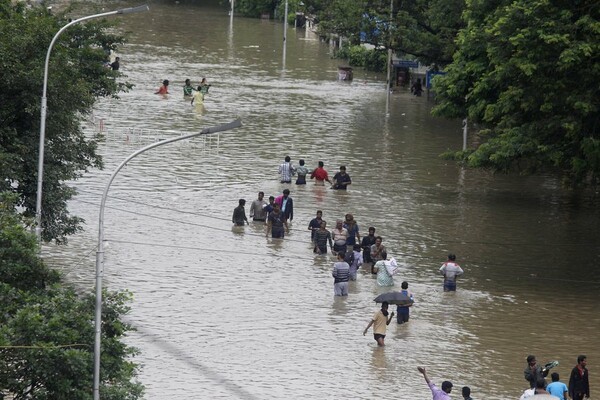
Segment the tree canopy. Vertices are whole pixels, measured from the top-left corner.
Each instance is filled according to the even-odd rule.
[[[307,1],[307,7],[313,10],[319,21],[319,30],[322,34],[335,33],[348,38],[352,44],[366,43],[391,49],[399,55],[410,55],[425,64],[435,63],[442,66],[451,62],[453,53],[456,49],[455,40],[458,30],[464,26],[461,16],[465,6],[464,0],[407,0],[403,1],[393,0],[333,0],[329,2]]]
[[[6,393],[16,399],[77,399],[84,400],[93,398],[92,386],[95,298],[90,295],[80,298],[73,289],[61,286],[61,279],[57,273],[47,268],[37,255],[38,247],[36,238],[26,229],[23,219],[15,212],[16,194],[0,193],[0,397]],[[131,400],[141,398],[142,386],[134,380],[138,367],[128,359],[136,353],[135,349],[125,345],[121,340],[131,327],[121,321],[121,316],[130,310],[126,304],[130,297],[127,293],[107,292],[104,300],[102,334],[101,391],[102,399]]]
[[[594,0],[469,0],[464,17],[467,25],[457,36],[458,49],[445,77],[436,78],[435,85],[439,103],[433,112],[439,116],[467,118],[480,128],[481,142],[474,148],[454,155],[470,166],[488,168],[498,171],[510,171],[516,168],[527,173],[551,168],[563,172],[571,184],[596,183],[600,174],[600,110],[600,4]]]
[[[118,83],[115,78],[120,74],[103,66],[108,52],[124,41],[122,37],[108,32],[109,24],[103,20],[97,23],[88,22],[70,27],[60,36],[53,49],[50,59],[47,98],[46,140],[42,205],[42,236],[45,241],[54,240],[61,242],[80,229],[81,219],[68,213],[66,204],[75,191],[64,183],[76,179],[91,167],[102,167],[102,160],[96,152],[97,142],[85,137],[80,127],[81,117],[90,112],[94,102],[98,97],[113,96],[121,90],[125,90],[131,85]],[[18,206],[23,207],[25,216],[35,216],[41,99],[42,94],[44,63],[48,47],[53,37],[68,21],[65,15],[57,16],[50,15],[43,7],[26,8],[24,3],[0,0],[0,75],[3,85],[0,96],[0,191],[10,191],[19,195]]]

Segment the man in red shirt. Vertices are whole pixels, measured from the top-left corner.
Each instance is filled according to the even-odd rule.
[[[316,184],[319,185],[323,186],[324,185],[324,181],[326,181],[331,184],[332,184],[331,180],[328,178],[328,174],[326,170],[324,168],[324,163],[321,161],[318,162],[318,166],[311,174],[311,179],[316,179]]]
[[[154,93],[163,95],[165,94],[169,94],[168,90],[169,82],[168,80],[164,80],[163,83],[163,85]]]

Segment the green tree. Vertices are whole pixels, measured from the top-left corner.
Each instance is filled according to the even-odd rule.
[[[596,184],[600,174],[600,139],[598,135],[600,127],[600,20],[600,8],[596,0],[557,1],[545,0],[517,0],[505,1],[469,0],[465,14],[467,26],[458,36],[458,49],[445,77],[438,78],[435,84],[439,102],[434,114],[453,118],[466,116],[480,127],[481,140],[475,148],[453,155],[472,167],[479,167],[506,172],[516,169],[527,173],[556,168],[567,177],[570,184]]]
[[[334,34],[342,36],[348,39],[351,44],[360,44],[360,33],[367,22],[364,18],[366,3],[365,1],[349,0],[333,0],[323,9],[317,11],[319,23],[318,28],[319,33],[324,36],[328,34]]]
[[[58,275],[47,268],[37,256],[37,243],[35,237],[28,232],[15,210],[16,195],[3,193],[0,199],[0,394],[8,394],[15,399],[79,399],[84,400],[92,398],[92,384],[95,298],[90,295],[80,298],[73,289],[61,286]],[[123,344],[120,339],[132,328],[119,319],[130,309],[125,305],[129,299],[128,293],[107,293],[103,308],[101,381],[102,399],[133,400],[142,396],[142,386],[134,380],[138,367],[128,359],[136,354],[136,350]]]
[[[319,17],[319,32],[323,34],[334,33],[348,38],[352,44],[367,43],[391,49],[399,55],[410,55],[426,64],[434,63],[443,66],[452,61],[452,54],[456,51],[455,40],[458,32],[464,25],[461,15],[465,7],[464,0],[391,0],[363,0],[359,1],[345,0],[335,0],[326,3],[318,2],[308,2]]]
[[[398,2],[398,8],[394,10],[394,26],[392,48],[398,53],[412,55],[425,65],[435,64],[442,67],[452,62],[452,57],[456,50],[455,40],[459,30],[465,26],[461,16],[465,6],[465,0],[406,0]]]
[[[128,83],[122,84],[117,82],[118,73],[104,67],[103,63],[106,59],[106,51],[123,42],[123,37],[108,33],[109,24],[103,21],[96,23],[77,24],[67,29],[55,44],[50,60],[47,97],[48,103],[43,191],[42,217],[43,239],[61,242],[80,229],[81,219],[68,213],[66,204],[75,191],[63,182],[76,179],[89,168],[102,166],[101,158],[96,152],[97,142],[85,137],[80,127],[81,118],[90,112],[94,102],[98,97],[111,96],[130,87]],[[0,97],[0,191],[11,191],[19,195],[19,206],[23,207],[25,216],[35,215],[37,184],[40,109],[45,55],[52,38],[67,21],[63,16],[52,16],[42,8],[27,9],[23,3],[9,0],[0,0],[0,76],[3,86]]]
[[[279,1],[273,0],[237,0],[235,3],[235,8],[234,13],[248,17],[259,18],[262,14],[266,13],[272,15]]]

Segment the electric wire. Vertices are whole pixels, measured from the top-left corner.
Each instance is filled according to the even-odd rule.
[[[224,232],[231,232],[231,228],[221,228],[189,221],[184,221],[126,209],[119,207],[106,205],[106,208],[135,215],[151,218],[164,221],[177,223]],[[263,256],[263,254],[251,253],[229,249],[225,250],[220,250],[213,248],[208,249],[191,246],[172,245],[140,242],[115,239],[105,239],[112,242],[151,246],[156,247],[166,247],[199,251],[225,251],[234,254],[241,254],[248,255]],[[224,218],[190,211],[150,204],[138,201],[111,196],[111,199],[123,201],[161,210],[202,217],[229,222],[229,220]],[[436,264],[440,262],[439,258],[431,256],[416,255],[402,252],[391,252],[399,257],[416,260],[414,263],[419,262]],[[486,261],[481,261],[469,259],[465,261],[472,265],[487,267],[505,267],[506,263],[498,263]],[[587,280],[568,280],[561,278],[550,278],[540,277],[536,274],[531,274],[527,277],[543,280],[588,283],[600,283]],[[539,266],[511,263],[511,269],[518,269],[524,271],[539,270]],[[285,255],[274,255],[279,257],[286,258],[292,257],[295,259],[310,260],[314,260],[314,256],[312,257],[296,254],[290,255],[289,253]],[[265,236],[261,234],[249,232],[244,234],[244,236],[257,237],[264,238]],[[79,198],[75,198],[74,200],[87,204],[98,205],[97,203]],[[294,239],[287,236],[286,241],[301,243],[306,243],[306,240]],[[491,245],[512,245],[510,244],[488,243]],[[484,242],[467,242],[471,244],[484,244]],[[296,231],[306,232],[303,229],[292,229]],[[88,194],[95,194],[95,193],[87,191]],[[460,243],[466,243],[463,241],[457,241]]]
[[[170,222],[174,222],[183,224],[193,226],[215,230],[223,232],[230,232],[230,229],[220,228],[188,221],[183,221],[175,219],[129,210],[113,206],[105,206],[107,208],[131,214]],[[405,258],[410,258],[420,260],[427,260],[431,262],[439,262],[439,258],[433,257],[415,255],[401,252],[394,252],[392,253]],[[483,262],[475,260],[468,260],[469,263],[477,265],[494,266],[505,266],[505,263],[496,263],[487,261]],[[537,269],[537,266],[526,265],[511,263],[511,268],[517,267],[525,270]],[[289,238],[285,240],[301,243],[307,243],[303,240],[299,240]],[[249,233],[244,233],[248,236],[265,237],[261,234]],[[79,199],[78,201],[89,204],[95,204],[95,203]],[[195,213],[177,210],[180,212],[196,215],[198,214]],[[152,205],[148,205],[148,207],[152,207]],[[213,251],[216,249],[211,249],[209,250]],[[232,252],[230,249],[226,251]],[[294,256],[298,258],[302,256]]]

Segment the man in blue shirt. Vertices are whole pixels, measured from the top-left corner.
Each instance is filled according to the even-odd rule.
[[[347,190],[347,186],[351,184],[352,182],[350,177],[346,172],[346,167],[344,166],[340,166],[340,172],[336,173],[333,178],[333,189],[340,190]]]
[[[546,391],[552,395],[562,400],[567,400],[568,396],[568,389],[567,385],[559,381],[559,374],[555,372],[551,374],[552,382],[546,387]]]

